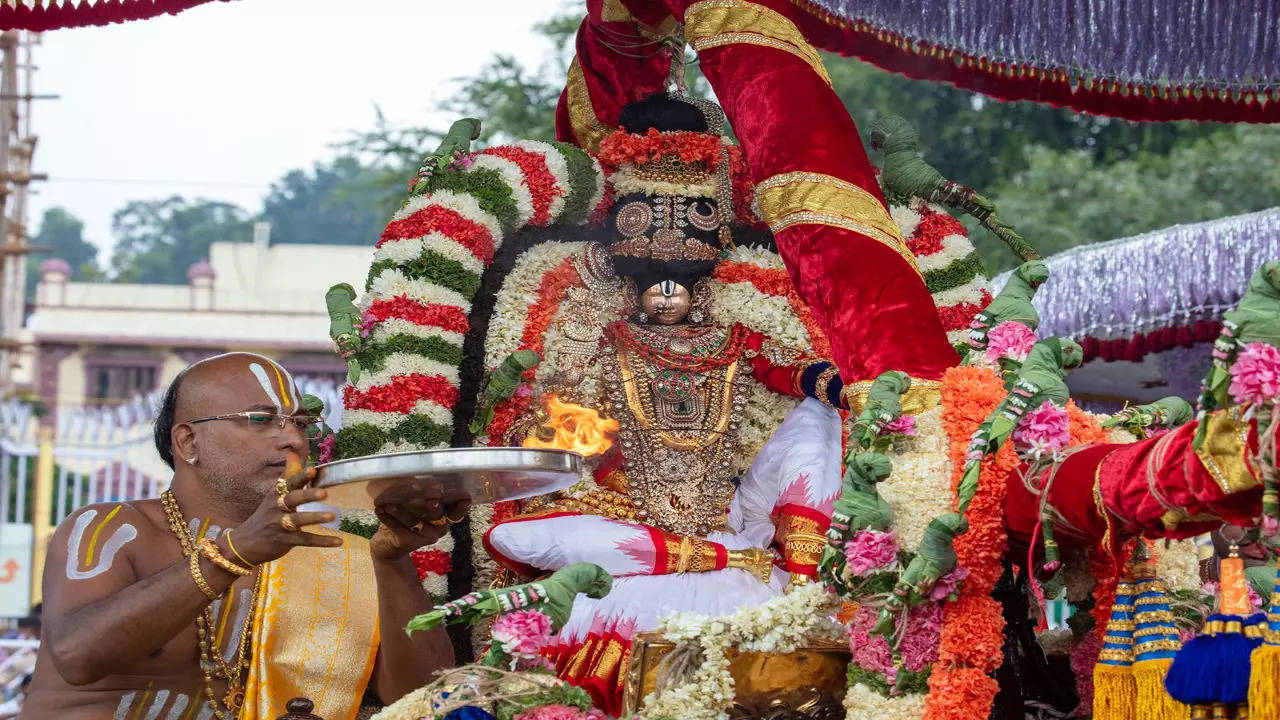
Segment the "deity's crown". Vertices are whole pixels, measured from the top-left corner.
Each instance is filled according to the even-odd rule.
[[[661,92],[623,107],[619,117],[620,129],[602,140],[598,154],[618,201],[612,215],[621,238],[610,247],[614,256],[669,261],[715,262],[732,242],[729,226],[740,219],[752,221],[749,206],[750,186],[739,149],[723,136],[725,125],[723,113],[716,103],[688,96]]]

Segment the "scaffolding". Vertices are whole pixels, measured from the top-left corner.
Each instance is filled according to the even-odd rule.
[[[40,43],[40,34],[24,31],[7,31],[0,34],[0,159],[0,398],[12,394],[15,362],[21,349],[20,333],[24,323],[27,255],[33,250],[27,225],[29,187],[32,182],[45,179],[44,175],[33,173],[32,164],[37,139],[32,129],[32,102],[42,97],[33,94],[33,48]]]

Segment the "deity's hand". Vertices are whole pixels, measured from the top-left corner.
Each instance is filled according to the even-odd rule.
[[[375,558],[389,560],[402,558],[414,550],[436,542],[448,531],[450,525],[461,522],[466,518],[470,505],[469,499],[454,500],[435,498],[416,492],[397,494],[388,492],[377,497],[374,502],[374,509],[380,524],[371,541],[371,551]]]
[[[342,539],[336,536],[305,532],[304,527],[333,521],[335,517],[333,512],[295,512],[295,508],[305,503],[322,501],[328,494],[325,490],[304,487],[316,476],[313,468],[304,468],[297,455],[289,453],[286,460],[285,474],[280,481],[284,494],[272,493],[267,496],[252,516],[221,539],[220,543],[226,546],[223,555],[233,561],[237,560],[256,565],[282,557],[295,546],[337,547],[342,545]]]

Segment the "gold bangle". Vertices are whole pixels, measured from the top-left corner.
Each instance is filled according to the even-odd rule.
[[[225,536],[228,542],[229,548],[236,557],[245,565],[251,567],[255,566],[255,564],[248,561],[236,550],[231,538],[232,529],[227,529]]]
[[[197,586],[210,601],[218,600],[220,596],[212,589],[202,575],[199,565],[200,554],[196,552],[191,552],[189,561],[190,573]]]
[[[251,569],[245,568],[235,564],[224,557],[214,542],[208,538],[202,538],[199,543],[200,553],[220,568],[228,572],[241,576],[246,576],[252,573]]]

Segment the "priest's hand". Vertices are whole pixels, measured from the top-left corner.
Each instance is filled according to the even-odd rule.
[[[465,519],[470,506],[469,499],[451,502],[417,493],[391,495],[385,494],[375,499],[374,509],[379,521],[379,527],[370,541],[372,555],[377,559],[393,560],[404,557],[414,550],[436,542],[449,530],[450,525],[458,523]]]
[[[280,487],[282,494],[272,493],[265,498],[252,516],[217,541],[224,557],[256,565],[280,558],[295,546],[336,547],[343,545],[339,536],[307,532],[306,527],[334,521],[335,517],[333,512],[299,512],[295,509],[304,504],[325,500],[326,490],[304,487],[315,478],[314,468],[305,468],[298,456],[289,452]]]

